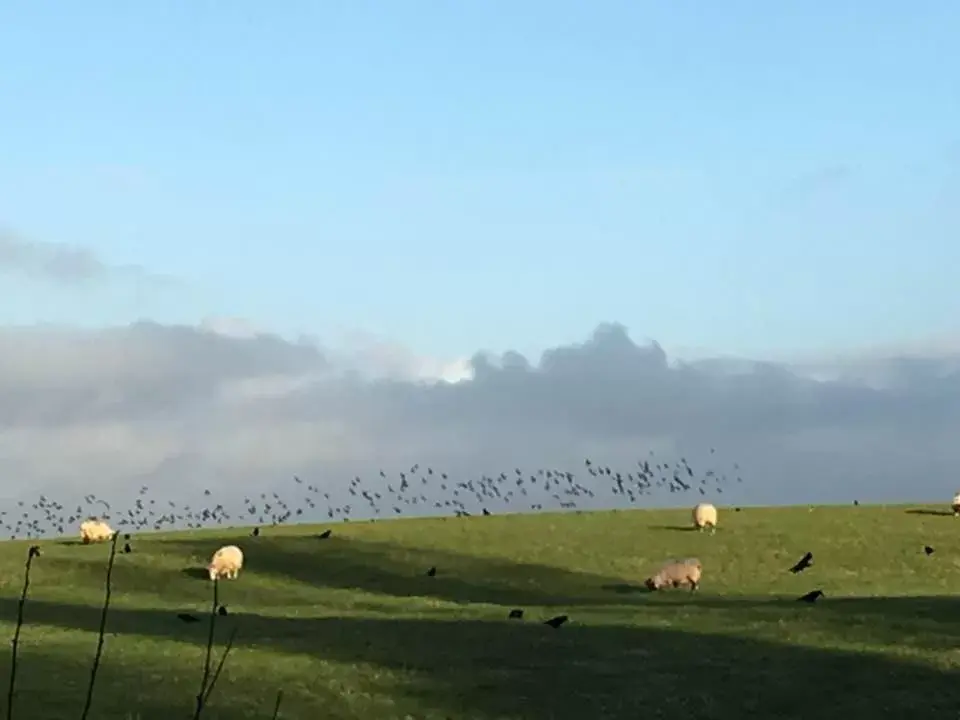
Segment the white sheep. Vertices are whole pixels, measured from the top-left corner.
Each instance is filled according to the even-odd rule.
[[[952,509],[955,517],[960,516],[960,490],[954,496],[952,502]]]
[[[696,557],[681,561],[671,561],[666,564],[655,574],[645,581],[646,587],[653,592],[666,587],[676,588],[689,583],[691,592],[698,589],[702,575],[702,565]]]
[[[81,541],[85,544],[97,543],[109,540],[113,538],[114,532],[106,522],[95,517],[91,517],[81,523],[80,528]]]
[[[717,510],[715,506],[709,503],[700,503],[694,507],[692,514],[693,523],[696,528],[701,531],[706,527],[710,528],[712,532],[715,532],[717,524],[718,516]]]
[[[242,550],[235,545],[223,546],[213,554],[211,561],[207,567],[209,575],[211,581],[221,578],[236,579],[241,568],[242,569],[244,558]]]

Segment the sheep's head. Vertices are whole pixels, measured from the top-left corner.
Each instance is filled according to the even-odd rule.
[[[218,575],[218,571],[215,566],[211,564],[207,568],[210,580],[213,581],[217,579]]]
[[[659,589],[655,579],[651,577],[646,580],[644,584],[649,591],[655,591]]]

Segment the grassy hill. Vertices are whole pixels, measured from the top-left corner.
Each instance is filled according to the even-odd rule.
[[[239,529],[132,537],[132,553],[117,555],[105,650],[91,718],[190,718],[200,680],[207,640],[211,584],[198,573],[218,546],[234,541],[244,549],[248,564],[237,582],[221,582],[221,599],[230,615],[217,618],[217,656],[234,625],[237,639],[204,718],[270,718],[278,689],[284,693],[280,717],[309,720],[325,718],[528,718],[534,720],[611,718],[896,718],[960,708],[960,600],[960,521],[934,510],[862,507],[721,510],[721,527],[715,536],[688,531],[689,510],[503,516],[337,524],[330,539],[318,539],[322,526],[267,529],[258,539]],[[22,635],[14,717],[32,720],[79,718],[96,643],[109,547],[53,540],[41,543],[42,556],[35,560]],[[661,561],[695,555],[705,564],[701,592],[645,593],[634,589]],[[28,543],[0,542],[0,633],[12,637]],[[796,577],[785,570],[808,550],[815,554],[815,567]],[[827,596],[814,606],[793,598],[819,587]],[[541,622],[560,613],[570,615],[570,623],[555,631]],[[183,611],[202,615],[202,622],[187,624],[176,618]],[[9,675],[9,652],[0,658],[2,679]],[[524,620],[507,620],[512,608],[523,608]]]

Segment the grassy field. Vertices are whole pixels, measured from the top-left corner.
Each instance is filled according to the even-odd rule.
[[[610,718],[897,718],[960,710],[960,521],[934,510],[862,507],[721,510],[721,527],[715,536],[689,531],[687,510],[392,521],[333,526],[333,538],[318,539],[319,526],[268,530],[258,539],[241,530],[133,537],[133,552],[116,559],[104,657],[91,718],[190,718],[202,674],[212,585],[198,574],[216,547],[233,540],[245,550],[247,566],[237,581],[220,583],[229,616],[217,618],[218,649],[235,625],[237,639],[204,718],[270,718],[278,689],[284,692],[280,717],[307,720],[326,718],[511,718],[588,720]],[[109,547],[50,540],[35,563],[21,642],[15,717],[33,720],[79,718],[95,649]],[[701,558],[705,573],[701,592],[644,593],[636,587],[663,559],[689,556]],[[0,543],[0,631],[12,638],[28,543]],[[786,571],[807,550],[815,554],[815,567],[797,576]],[[798,603],[794,598],[817,587],[827,594],[817,605]],[[562,613],[571,621],[556,631],[541,622]],[[202,614],[203,622],[187,624],[176,618],[181,611]],[[525,610],[522,621],[506,618],[513,607]],[[8,652],[0,661],[4,680],[10,665]]]

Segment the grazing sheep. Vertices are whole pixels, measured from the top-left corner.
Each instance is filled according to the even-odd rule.
[[[952,509],[955,517],[960,516],[960,491],[958,491],[953,498],[952,503]]]
[[[710,527],[711,531],[715,533],[718,517],[717,509],[714,505],[707,503],[699,503],[693,510],[692,514],[694,526],[701,531],[706,527]]]
[[[672,561],[663,566],[658,572],[645,581],[646,588],[654,592],[666,587],[677,588],[688,583],[692,592],[698,589],[702,574],[702,565],[696,557],[681,561]]]
[[[215,552],[207,568],[209,573],[209,577],[211,581],[219,578],[236,579],[241,568],[242,569],[244,557],[240,548],[234,545],[222,547]]]
[[[106,522],[94,517],[91,517],[80,524],[80,531],[81,541],[85,544],[98,543],[112,539],[114,532]]]

